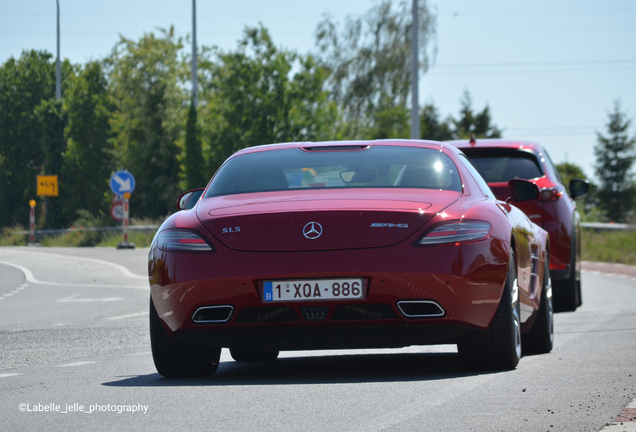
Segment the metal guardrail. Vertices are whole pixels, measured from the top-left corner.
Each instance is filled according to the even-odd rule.
[[[123,229],[120,225],[115,227],[85,227],[77,228],[59,229],[39,230],[35,230],[35,235],[53,235],[77,232],[90,231],[106,232],[117,231],[123,231]],[[137,226],[129,226],[128,229],[131,230],[137,230],[151,232],[156,231],[159,227],[159,225],[139,225]],[[23,230],[21,231],[15,231],[15,234],[20,234],[27,235],[30,233],[29,230]]]
[[[580,225],[581,227],[590,229],[599,230],[632,230],[636,229],[636,225],[625,224],[619,223],[608,223],[586,222],[581,222]]]

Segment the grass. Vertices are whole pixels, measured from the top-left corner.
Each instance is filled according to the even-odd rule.
[[[118,231],[114,232],[103,232],[80,230],[57,236],[53,236],[44,238],[39,242],[41,246],[50,247],[90,247],[94,246],[101,247],[114,247],[123,241],[123,233]],[[133,231],[129,231],[128,241],[135,244],[136,247],[149,247],[154,236],[154,232]]]
[[[36,235],[36,242],[45,247],[114,247],[123,241],[123,231],[93,231],[84,229],[84,227],[100,226],[99,221],[87,220],[81,220],[73,225],[80,228],[72,231],[57,235],[51,235],[44,237]],[[15,227],[2,229],[0,233],[0,246],[23,246],[28,244],[29,240],[29,234],[18,234],[24,228],[17,226]],[[136,247],[149,247],[155,234],[154,230],[129,230],[128,241],[135,244]],[[142,220],[133,219],[131,226],[139,225],[160,225],[160,221]]]
[[[128,241],[132,243],[137,247],[149,247],[154,237],[154,232],[149,233],[141,231],[129,231]],[[96,246],[107,247],[115,247],[119,243],[123,242],[123,233],[109,233],[109,235],[104,237]]]
[[[636,230],[612,231],[597,231],[590,229],[583,229],[581,235],[581,252],[583,260],[601,262],[618,263],[632,265],[636,265]]]
[[[29,240],[29,236],[24,234],[19,234],[16,232],[24,230],[20,225],[15,227],[2,229],[2,234],[0,237],[0,246],[13,246],[26,245]]]

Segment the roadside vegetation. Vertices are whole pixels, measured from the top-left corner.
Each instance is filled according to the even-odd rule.
[[[36,238],[36,243],[44,247],[115,247],[123,241],[123,233],[120,231],[100,232],[77,228],[79,229],[59,235],[47,236],[43,238]],[[130,242],[137,247],[149,247],[154,236],[154,231],[138,230],[131,230],[128,237]],[[29,241],[29,236],[24,234],[16,234],[15,230],[0,237],[0,246],[26,246]]]
[[[51,247],[115,247],[124,240],[122,231],[106,232],[79,230],[72,232],[66,233],[62,235],[46,237],[39,242],[40,246]],[[138,247],[149,247],[154,236],[154,231],[150,232],[133,230],[129,232],[128,241]]]
[[[93,230],[89,228],[104,227],[103,220],[88,217],[79,219],[70,227],[71,231],[58,234],[43,235],[37,233],[36,244],[45,247],[115,247],[124,240],[122,230],[104,231]],[[24,233],[24,227],[17,226],[3,229],[0,238],[0,246],[26,246],[29,242],[29,235]],[[146,228],[129,230],[128,241],[139,247],[149,247],[155,234],[155,229]],[[133,219],[131,221],[131,227],[149,227],[161,225],[161,220],[145,219]]]
[[[581,253],[583,260],[590,261],[627,264],[628,265],[636,265],[636,230],[616,231],[598,231],[590,229],[583,229],[581,235],[582,248]]]

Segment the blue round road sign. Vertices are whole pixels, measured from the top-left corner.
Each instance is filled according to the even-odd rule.
[[[127,192],[131,194],[135,187],[135,181],[134,177],[131,173],[126,170],[121,170],[116,172],[111,176],[110,181],[110,185],[111,189],[114,193],[118,195],[122,195]]]

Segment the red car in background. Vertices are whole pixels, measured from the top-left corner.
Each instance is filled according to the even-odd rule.
[[[228,348],[235,361],[274,361],[282,350],[381,348],[437,344],[457,344],[460,362],[468,369],[515,369],[522,352],[547,353],[553,348],[552,290],[550,285],[548,234],[511,203],[499,201],[462,152],[438,142],[400,140],[275,144],[244,149],[229,157],[205,188],[188,192],[178,199],[178,210],[161,225],[149,250],[151,348],[158,372],[166,377],[215,374],[221,349]],[[512,180],[509,185],[514,204],[540,198],[538,186],[526,180]]]
[[[537,201],[528,201],[514,204],[528,215],[531,220],[549,232],[551,246],[550,255],[550,272],[553,288],[553,298],[555,311],[573,311],[582,304],[580,268],[580,219],[574,199],[587,193],[589,185],[587,180],[571,179],[569,189],[564,186],[558,173],[545,148],[539,144],[532,142],[498,139],[473,139],[448,141],[466,154],[484,178],[498,199],[505,200],[511,195],[507,183],[512,179],[524,179],[533,181],[541,190],[541,199]]]

